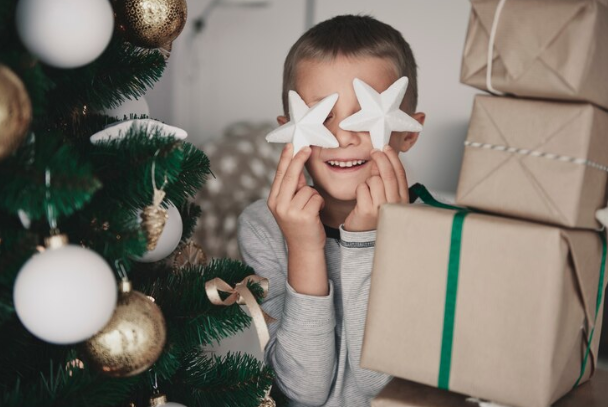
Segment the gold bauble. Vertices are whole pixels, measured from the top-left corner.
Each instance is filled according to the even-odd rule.
[[[24,85],[18,76],[7,67],[0,64],[0,160],[12,153],[21,143],[26,136],[32,117],[32,109],[30,100]]]
[[[166,340],[166,329],[165,320],[159,307],[142,293],[131,290],[130,283],[122,281],[121,292],[116,309],[109,323],[97,334],[85,342],[84,346],[89,364],[105,374],[115,377],[126,377],[138,374],[150,368],[161,354]]]
[[[168,218],[167,210],[157,205],[151,205],[144,208],[140,216],[142,220],[141,224],[147,236],[147,245],[146,249],[149,251],[153,251],[156,247],[159,239],[163,231],[166,222]]]
[[[137,46],[149,48],[167,47],[181,32],[185,25],[187,17],[187,7],[186,0],[114,0],[113,5],[115,13],[116,25],[128,41]]]

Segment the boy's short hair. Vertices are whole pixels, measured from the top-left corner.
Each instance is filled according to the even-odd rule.
[[[288,91],[295,89],[296,67],[301,60],[312,60],[331,61],[339,55],[350,57],[377,57],[390,59],[396,67],[398,77],[407,76],[409,80],[408,90],[405,97],[408,113],[414,112],[417,105],[417,66],[411,48],[399,31],[388,25],[377,20],[370,16],[358,15],[341,15],[322,22],[313,27],[303,34],[291,48],[285,60],[283,76],[282,100],[284,112],[288,116]]]

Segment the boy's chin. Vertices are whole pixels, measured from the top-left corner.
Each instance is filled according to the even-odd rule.
[[[335,200],[337,201],[348,202],[356,201],[356,192],[352,190],[335,190],[330,192],[330,196]]]

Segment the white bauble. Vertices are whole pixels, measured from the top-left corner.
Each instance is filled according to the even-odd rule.
[[[117,284],[112,270],[103,258],[93,251],[79,246],[67,244],[57,248],[48,248],[43,252],[35,255],[26,262],[19,272],[15,282],[13,295],[16,312],[23,325],[34,335],[45,341],[58,344],[68,344],[80,342],[92,336],[105,326],[112,316],[117,300]]]
[[[134,100],[127,99],[119,106],[117,108],[106,110],[103,113],[108,116],[117,118],[120,120],[129,120],[131,114],[139,116],[145,115],[149,117],[150,113],[149,106],[145,98],[143,96],[138,99],[132,99]]]
[[[169,203],[167,209],[167,213],[168,217],[155,249],[146,253],[141,257],[136,259],[141,262],[155,262],[165,258],[171,254],[176,248],[181,240],[183,229],[182,219],[180,214],[176,207],[173,204]]]
[[[22,41],[28,50],[46,64],[59,68],[75,68],[88,64],[94,60],[105,50],[111,39],[114,26],[114,16],[109,0],[19,0],[16,10],[16,24],[18,33]]]

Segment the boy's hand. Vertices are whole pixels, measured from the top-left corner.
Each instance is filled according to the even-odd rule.
[[[344,224],[344,228],[349,231],[366,231],[376,229],[380,205],[387,203],[409,203],[409,190],[405,170],[395,150],[387,145],[383,151],[375,150],[371,153],[372,163],[372,173],[365,183],[358,185],[356,192],[356,206],[347,217]]]
[[[324,229],[319,214],[324,205],[324,201],[320,194],[313,188],[307,185],[303,172],[304,165],[311,153],[310,147],[305,147],[293,157],[293,145],[289,142],[283,150],[268,199],[268,206],[276,220],[284,236],[290,251],[296,249],[301,252],[323,251],[326,239]]]

